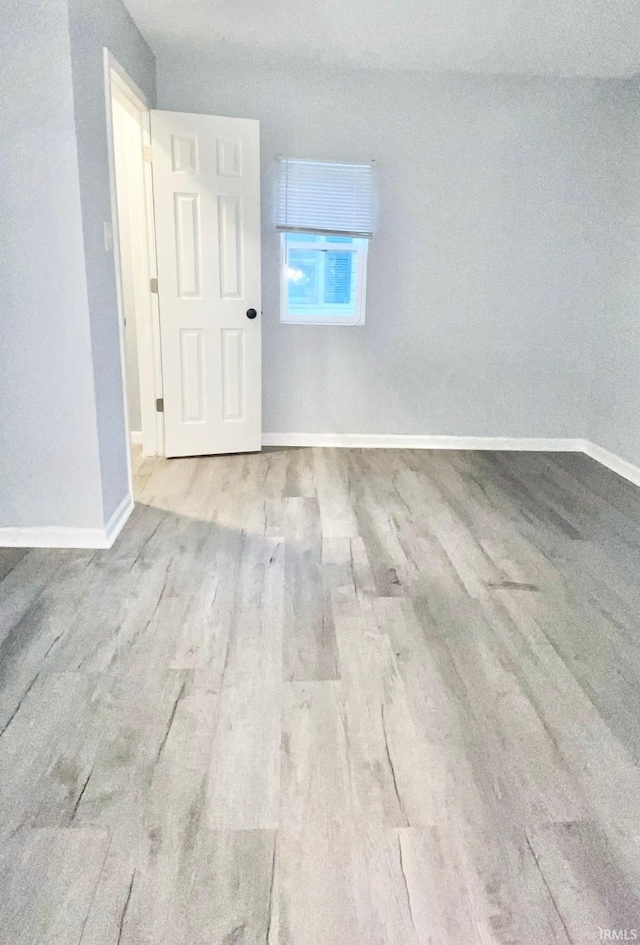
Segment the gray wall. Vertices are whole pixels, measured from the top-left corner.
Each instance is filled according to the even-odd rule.
[[[107,47],[151,102],[155,105],[155,59],[120,0],[69,0],[69,17],[82,218],[92,345],[103,501],[106,522],[128,492],[128,476],[122,387],[114,264],[112,254],[104,252],[103,221],[111,221],[104,90],[103,47]]]
[[[0,151],[0,416],[0,526],[64,526],[95,527],[102,526],[102,506],[89,325],[87,315],[87,289],[85,280],[67,12],[65,0],[4,0],[0,14],[0,119],[3,141]]]
[[[102,527],[128,492],[128,477],[113,254],[103,249],[103,221],[111,221],[102,48],[107,46],[153,102],[155,95],[154,58],[119,0],[102,0],[98,5],[87,0],[7,0],[0,13],[0,95],[3,142],[0,157],[0,526],[37,526]]]
[[[594,324],[593,365],[589,434],[591,440],[634,464],[640,465],[640,78],[620,85],[618,92],[610,101],[607,116],[607,126],[610,130],[608,175],[602,182],[606,188],[615,223],[610,250],[607,303],[604,316]]]
[[[611,226],[601,187],[607,134],[600,126],[601,101],[610,93],[608,83],[349,72],[283,68],[219,48],[213,53],[165,51],[158,56],[158,107],[261,119],[262,128],[263,194],[264,428],[268,432],[392,433],[569,437],[586,435],[591,325],[602,314],[606,240]],[[366,327],[280,326],[278,312],[278,238],[273,226],[274,167],[276,155],[351,160],[376,159],[380,202],[379,227],[370,250]]]

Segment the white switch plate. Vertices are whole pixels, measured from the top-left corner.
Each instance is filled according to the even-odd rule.
[[[105,251],[110,252],[113,248],[113,235],[112,224],[109,222],[104,222],[103,225],[104,241],[104,245]]]

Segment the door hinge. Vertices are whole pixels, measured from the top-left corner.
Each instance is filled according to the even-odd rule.
[[[152,147],[149,145],[145,145],[143,148],[143,159],[145,163],[152,163],[153,159],[152,154]]]
[[[160,413],[164,413],[164,399],[162,398],[157,398],[156,401],[156,411]]]
[[[152,294],[158,294],[158,279],[154,277],[155,278],[151,278],[150,283],[150,290]]]

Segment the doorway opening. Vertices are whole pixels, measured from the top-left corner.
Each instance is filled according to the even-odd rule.
[[[260,451],[262,443],[261,415],[260,166],[259,121],[149,109],[149,103],[106,48],[104,55],[112,207],[114,260],[117,280],[126,428],[142,443],[142,454],[170,457]]]
[[[156,408],[162,397],[162,377],[158,296],[152,290],[157,282],[151,163],[150,103],[109,51],[104,49],[104,63],[113,233],[105,232],[105,248],[112,237],[118,299],[121,358],[130,474],[131,470],[130,443],[141,443],[143,456],[162,454],[164,449],[163,415]]]

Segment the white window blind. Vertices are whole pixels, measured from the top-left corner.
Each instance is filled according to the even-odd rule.
[[[350,164],[281,159],[278,164],[277,227],[281,231],[302,232],[346,236],[370,239],[373,234],[373,193],[372,166],[368,164]]]

